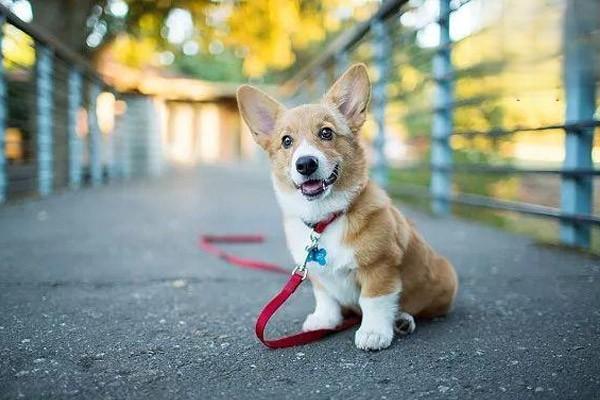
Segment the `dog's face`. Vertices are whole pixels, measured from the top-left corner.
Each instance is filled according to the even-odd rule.
[[[365,156],[357,134],[365,121],[370,95],[370,84],[365,65],[359,64],[351,67],[332,86],[319,104],[310,104],[288,109],[275,100],[256,88],[246,85],[238,89],[238,104],[242,116],[250,128],[256,141],[269,155],[271,161],[275,187],[279,194],[300,207],[306,202],[313,206],[326,203],[347,201],[365,185],[367,178],[367,170]]]

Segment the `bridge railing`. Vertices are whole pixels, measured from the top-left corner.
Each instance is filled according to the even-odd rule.
[[[140,121],[148,119],[138,112],[148,100],[138,95],[123,93],[106,83],[85,58],[31,23],[24,22],[6,7],[0,4],[0,125],[0,202],[34,196],[45,196],[62,189],[76,189],[86,185],[97,186],[112,180],[136,174],[135,167],[149,157],[151,145]]]
[[[566,9],[556,7],[547,18],[553,19],[562,36],[552,38],[558,47],[536,57],[526,56],[523,68],[530,74],[525,80],[536,81],[536,68],[550,68],[554,87],[520,103],[519,95],[510,93],[491,82],[508,80],[503,74],[512,56],[499,37],[483,27],[453,40],[453,22],[459,31],[474,20],[465,21],[464,14],[485,16],[483,10],[496,9],[500,2],[488,0],[444,0],[426,1],[424,5],[435,5],[436,13],[423,24],[410,23],[419,13],[428,12],[402,0],[385,1],[372,18],[344,32],[316,59],[300,71],[288,84],[296,103],[322,94],[335,77],[352,62],[366,62],[374,76],[371,111],[372,153],[373,177],[396,195],[430,199],[433,212],[440,215],[449,214],[452,205],[507,211],[559,221],[561,243],[589,248],[592,227],[600,225],[600,217],[593,214],[593,178],[600,174],[592,160],[594,135],[599,127],[596,93],[599,85],[597,44],[592,40],[599,24],[598,5],[582,0],[566,0]],[[513,176],[557,177],[560,181],[560,207],[537,202],[509,200],[478,192],[477,182]],[[497,157],[498,150],[520,135],[562,135],[564,139],[564,158],[561,165],[538,167],[523,167],[508,157]],[[405,156],[412,161],[390,167],[387,155],[397,133],[403,134],[413,144]],[[550,101],[549,107],[565,117],[550,123],[536,114]],[[504,114],[508,97],[513,112],[521,117],[508,121]],[[462,59],[470,58],[476,60],[456,66],[455,50],[461,50]],[[523,26],[515,26],[516,34],[511,37],[515,45],[524,45],[518,35]],[[411,153],[418,148],[428,161],[413,160]],[[543,121],[536,125],[521,125],[520,121]],[[500,181],[492,192],[501,192],[504,181]],[[523,5],[531,2],[513,2],[507,6]],[[496,151],[481,151],[482,144]],[[549,183],[544,190],[552,190]]]

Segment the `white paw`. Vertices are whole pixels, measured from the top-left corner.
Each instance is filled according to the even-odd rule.
[[[397,317],[395,326],[395,330],[398,334],[405,335],[411,334],[416,328],[416,324],[413,316],[405,312],[400,312]]]
[[[357,348],[364,350],[380,350],[389,347],[393,338],[393,330],[391,327],[374,329],[370,327],[363,327],[361,326],[355,334],[355,344]]]
[[[303,331],[310,331],[322,329],[332,329],[338,326],[342,321],[341,315],[340,317],[332,316],[326,316],[314,313],[308,315],[302,327]]]

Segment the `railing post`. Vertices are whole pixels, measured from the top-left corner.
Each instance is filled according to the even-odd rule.
[[[0,46],[0,203],[6,202],[7,184],[7,173],[5,153],[6,151],[6,140],[5,136],[7,112],[6,103],[6,85],[4,77],[4,55]],[[3,42],[3,30],[5,19],[5,15],[0,15],[0,44]]]
[[[595,2],[584,0],[568,0],[565,13],[563,46],[564,50],[564,84],[566,92],[566,124],[594,119],[596,97],[595,93],[596,87],[595,55],[591,32],[595,29],[594,25],[600,11]],[[564,213],[573,214],[592,214],[593,185],[591,177],[565,175],[562,179],[561,190],[561,208]],[[594,128],[587,129],[570,129],[566,131],[564,168],[593,169],[592,155]],[[562,242],[568,245],[583,247],[590,247],[590,226],[570,221],[561,221],[560,238]]]
[[[78,189],[81,184],[81,171],[82,149],[82,144],[77,131],[78,123],[78,115],[82,100],[81,92],[82,86],[82,80],[81,73],[76,67],[72,67],[69,72],[68,83],[68,133],[69,155],[69,186],[73,189]]]
[[[375,66],[377,73],[377,79],[373,87],[373,105],[372,110],[377,128],[377,131],[373,142],[374,154],[372,173],[373,180],[385,188],[388,183],[388,166],[385,151],[385,141],[386,131],[385,122],[386,96],[386,86],[388,77],[389,61],[390,57],[389,52],[389,35],[385,24],[382,20],[376,19],[372,25],[375,55]]]
[[[90,155],[90,170],[91,182],[93,186],[101,185],[103,176],[102,165],[102,139],[97,117],[97,99],[101,91],[99,83],[94,80],[90,83],[87,116],[88,116]]]
[[[36,94],[37,110],[37,153],[38,175],[38,191],[41,196],[47,196],[52,192],[53,186],[53,123],[52,119],[53,109],[53,92],[52,71],[53,53],[51,49],[44,45],[38,44],[36,48],[36,86],[37,90]]]
[[[334,58],[335,65],[335,67],[334,71],[336,76],[336,79],[340,77],[345,71],[349,66],[349,62],[348,51],[345,49],[335,55],[335,60]]]
[[[132,113],[127,106],[125,113],[116,120],[115,131],[117,135],[119,167],[119,174],[122,179],[129,179],[131,176],[131,158],[132,158],[130,150],[131,138],[130,138],[132,127]],[[122,97],[121,100],[128,102],[130,99],[126,97]]]
[[[116,131],[114,130],[107,134],[107,149],[109,153],[108,156],[107,169],[108,167],[108,177],[109,181],[113,181],[118,178],[119,170],[118,160],[117,153],[117,141],[115,137]]]
[[[118,165],[116,148],[117,146],[117,142],[115,136],[115,131],[113,131],[108,133],[106,138],[107,142],[106,144],[107,156],[107,173],[109,182],[115,181],[118,177]]]
[[[453,127],[453,82],[451,77],[453,71],[451,57],[451,42],[449,30],[450,12],[450,0],[439,0],[439,47],[433,59],[433,74],[436,84],[434,102],[434,113],[432,131],[431,156],[431,165],[432,169],[430,190],[433,198],[432,207],[434,214],[443,215],[450,213],[451,178],[452,152],[450,144],[450,137]]]
[[[330,82],[329,82],[327,74],[327,70],[325,66],[324,65],[318,70],[316,80],[317,89],[317,95],[314,97],[318,99],[325,95],[329,87]]]
[[[105,138],[106,142],[105,145],[106,157],[107,171],[108,181],[111,182],[117,179],[118,173],[118,166],[116,154],[116,150],[117,142],[115,139],[116,130],[115,127],[116,119],[114,113],[115,109],[113,104],[112,112],[113,112],[112,118],[113,122],[112,129],[111,131],[105,132]],[[116,102],[116,94],[109,86],[106,90],[111,92]]]

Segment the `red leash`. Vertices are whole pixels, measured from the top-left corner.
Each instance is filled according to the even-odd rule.
[[[272,317],[297,289],[306,277],[305,265],[294,269],[288,281],[277,295],[266,304],[260,313],[256,322],[255,331],[258,338],[263,344],[270,348],[283,348],[307,344],[318,340],[329,334],[345,330],[359,323],[360,318],[356,317],[348,318],[339,326],[333,329],[325,329],[303,332],[275,339],[266,339],[264,335],[266,327]],[[222,236],[204,235],[200,239],[200,247],[207,252],[217,256],[229,263],[240,267],[271,272],[288,274],[289,272],[280,266],[260,261],[247,259],[230,254],[218,248],[214,243],[238,244],[246,243],[260,243],[264,241],[264,237],[260,235],[226,235]],[[334,214],[329,219],[320,222],[313,227],[313,231],[317,234],[316,239],[313,243],[315,246],[319,236],[327,226],[337,218],[340,214]]]
[[[261,270],[278,273],[287,274],[290,272],[277,265],[255,260],[247,259],[233,255],[222,250],[212,243],[241,244],[261,243],[265,241],[263,235],[226,235],[222,236],[210,235],[201,236],[199,245],[206,252],[217,256],[227,262],[237,266],[250,269]]]

